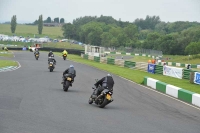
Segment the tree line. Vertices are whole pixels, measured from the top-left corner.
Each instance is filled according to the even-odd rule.
[[[50,17],[49,17],[45,20],[43,22],[43,17],[41,14],[38,19],[33,22],[34,23],[30,25],[38,25],[38,34],[42,34],[43,27],[43,23],[54,23],[54,22],[57,23],[64,23],[65,22],[64,18],[60,18],[60,21],[59,18],[60,17],[54,18],[54,21],[52,21]],[[17,19],[16,15],[13,15],[11,19],[11,24],[10,22],[11,26],[11,32],[14,33],[15,33],[16,28],[17,24]]]
[[[64,18],[60,18],[59,20],[59,17],[57,17],[53,19],[50,18],[52,17],[47,17],[47,19],[42,22],[45,23],[62,23],[60,24],[64,23],[65,23],[65,22]],[[35,25],[36,25],[40,22],[37,20],[36,20],[32,23]]]
[[[63,36],[66,38],[72,39],[80,41],[84,43],[98,46],[113,47],[122,47],[141,48],[157,50],[161,51],[165,54],[179,55],[194,54],[198,54],[200,50],[200,23],[196,22],[186,22],[182,21],[172,22],[162,22],[159,16],[149,16],[147,15],[145,19],[137,19],[133,22],[123,22],[120,20],[116,20],[110,16],[105,16],[101,15],[100,17],[94,16],[87,16],[74,19],[72,23],[67,23],[62,26]]]

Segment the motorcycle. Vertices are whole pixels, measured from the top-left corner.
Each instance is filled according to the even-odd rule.
[[[67,55],[65,53],[63,56],[64,61],[65,60],[66,60]]]
[[[38,60],[39,56],[39,54],[35,54],[35,59]]]
[[[49,62],[49,67],[47,68],[51,71],[49,72],[53,72],[53,70],[55,67],[53,62]]]
[[[111,90],[105,89],[95,98],[91,95],[89,99],[88,103],[91,104],[94,102],[98,107],[103,108],[107,105],[113,101],[112,95],[113,93]],[[102,86],[98,86],[96,89],[99,87],[100,87]],[[92,89],[95,89],[93,86]],[[97,79],[96,82],[98,81]]]
[[[73,78],[72,78],[71,74],[65,74],[64,77],[65,81],[64,79],[63,88],[64,91],[68,91],[68,89],[72,83],[73,82]]]

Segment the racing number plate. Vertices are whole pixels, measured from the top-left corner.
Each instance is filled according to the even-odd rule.
[[[71,78],[69,77],[66,79],[69,81],[71,81]]]
[[[52,66],[52,64],[49,65]]]
[[[65,54],[64,56],[66,56]]]
[[[111,95],[107,94],[106,97],[108,100],[111,100]]]
[[[37,54],[36,56],[38,56]]]

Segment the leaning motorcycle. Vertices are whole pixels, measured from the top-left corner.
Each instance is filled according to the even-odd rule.
[[[63,59],[66,60],[67,54],[63,54]]]
[[[39,56],[39,54],[35,54],[35,59],[38,60]]]
[[[91,104],[94,102],[98,107],[103,108],[107,105],[113,101],[113,100],[112,96],[113,92],[107,89],[105,89],[99,94],[101,95],[99,95],[95,98],[94,99],[91,94],[91,98],[90,96],[88,103]],[[95,89],[93,86],[92,89]],[[98,81],[97,79],[96,82]],[[102,86],[97,86],[100,87]]]
[[[55,67],[53,62],[49,62],[49,67],[48,68],[50,72],[53,72],[53,70]]]
[[[68,89],[72,83],[73,81],[71,74],[65,74],[64,77],[63,89],[64,91],[68,91]]]

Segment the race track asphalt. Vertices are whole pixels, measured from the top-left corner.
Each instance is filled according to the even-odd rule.
[[[175,100],[123,79],[117,76],[113,75],[115,82],[114,93],[113,95],[114,101],[103,109],[99,108],[93,104],[89,106],[88,99],[92,92],[91,88],[95,82],[95,78],[101,78],[106,75],[106,73],[95,68],[67,60],[65,61],[56,55],[57,65],[53,72],[49,72],[47,62],[47,53],[42,53],[38,61],[34,57],[32,52],[14,52],[15,56],[14,60],[20,61],[21,68],[11,72],[0,73],[0,133],[103,133],[101,132],[108,133],[200,133],[200,110],[194,108]],[[62,73],[70,64],[74,65],[77,72],[77,76],[73,85],[68,92],[63,92],[61,81],[62,77]]]

